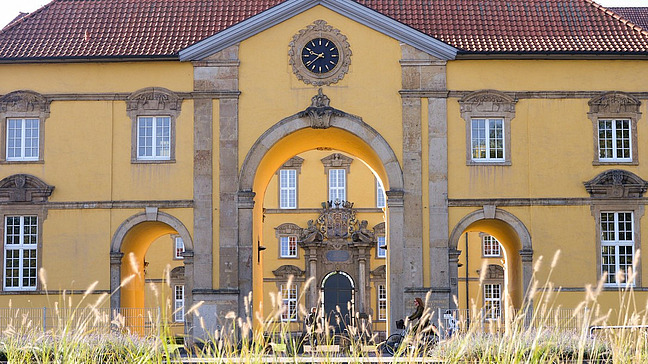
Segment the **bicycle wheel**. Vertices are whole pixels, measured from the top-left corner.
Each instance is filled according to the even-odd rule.
[[[394,356],[403,341],[403,337],[402,335],[398,333],[393,333],[395,334],[390,335],[385,342],[384,348],[387,354]]]

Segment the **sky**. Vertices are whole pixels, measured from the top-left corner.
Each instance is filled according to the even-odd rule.
[[[0,28],[7,24],[19,14],[19,12],[32,12],[51,1],[49,0],[0,0]],[[638,6],[644,6],[648,7],[648,0],[594,0],[598,3],[604,6],[609,7]]]

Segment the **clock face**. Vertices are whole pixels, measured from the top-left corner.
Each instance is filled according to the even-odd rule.
[[[318,74],[324,74],[334,70],[340,59],[340,53],[335,43],[325,38],[313,38],[305,44],[301,52],[301,60],[304,66],[311,72]]]

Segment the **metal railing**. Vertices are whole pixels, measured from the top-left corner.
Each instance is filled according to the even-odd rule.
[[[505,314],[509,315],[509,320],[522,320],[525,326],[538,328],[543,327],[551,327],[551,329],[577,331],[583,329],[583,325],[586,320],[588,311],[586,307],[579,315],[575,309],[567,308],[558,308],[542,311],[530,312],[526,312],[524,317],[519,317],[515,310],[507,310],[500,312],[493,312],[483,309],[437,309],[436,318],[432,320],[436,323],[441,337],[445,338],[459,332],[464,332],[471,327],[476,327],[482,331],[486,330],[491,331],[498,328],[504,328],[506,319]]]
[[[118,332],[143,336],[158,335],[161,324],[161,311],[159,307],[149,308],[123,308],[112,310],[108,308],[84,308],[68,309],[41,307],[43,308],[0,308],[0,328],[9,328],[18,331],[27,331],[40,330],[44,332],[69,333],[103,333]]]

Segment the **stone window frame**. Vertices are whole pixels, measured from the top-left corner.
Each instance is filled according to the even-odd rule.
[[[602,274],[601,212],[633,212],[633,229],[634,246],[633,257],[641,247],[641,219],[644,214],[645,208],[642,202],[643,196],[648,189],[648,182],[631,172],[618,169],[603,171],[590,181],[584,182],[585,187],[591,198],[590,208],[595,224],[596,260],[596,280],[600,281]],[[642,287],[642,259],[639,255],[635,273],[634,287]],[[619,285],[605,284],[604,288],[618,289]]]
[[[131,164],[167,164],[176,162],[176,141],[177,127],[176,122],[181,110],[182,99],[175,93],[165,88],[157,87],[148,87],[134,92],[128,96],[126,101],[127,107],[127,113],[131,121]],[[168,159],[139,159],[137,147],[138,145],[138,129],[140,117],[170,117],[170,150]]]
[[[386,259],[387,257],[387,240],[386,233],[385,224],[386,223],[382,222],[377,224],[373,227],[373,230],[376,241],[376,249],[375,258],[378,259]],[[378,255],[379,248],[378,237],[384,237],[385,239],[385,256],[383,257]]]
[[[387,289],[386,274],[386,265],[383,264],[370,271],[370,280],[373,284],[373,288],[376,293],[373,297],[375,298],[376,308],[375,316],[376,320],[374,321],[386,322],[386,320],[378,320],[378,296],[379,290],[378,285],[384,285]],[[389,291],[387,291],[388,298],[387,303],[387,312],[389,312]]]
[[[321,161],[324,167],[324,172],[327,177],[327,182],[326,199],[328,202],[330,195],[330,178],[329,171],[332,169],[340,169],[345,170],[345,200],[349,200],[349,185],[348,176],[350,173],[350,166],[354,159],[345,155],[341,153],[334,153],[330,155],[321,159]]]
[[[465,120],[466,140],[466,165],[477,165],[508,166],[512,164],[511,123],[515,116],[515,105],[518,100],[499,91],[487,89],[471,92],[459,100],[461,116]],[[504,160],[476,160],[472,158],[472,119],[502,119],[504,131]]]
[[[589,108],[588,117],[592,122],[593,126],[593,142],[594,148],[593,165],[638,165],[638,133],[637,128],[638,122],[641,117],[640,107],[642,103],[638,99],[626,93],[618,91],[610,91],[602,94],[589,100],[588,103]],[[608,119],[616,120],[621,119],[629,119],[631,124],[630,139],[631,147],[630,151],[631,155],[630,161],[616,160],[600,160],[599,143],[599,120],[605,120]]]
[[[375,178],[376,182],[375,185],[376,207],[379,208],[383,208],[383,209],[387,207],[387,203],[386,202],[387,200],[384,188],[380,179],[379,178]],[[382,196],[382,207],[380,203],[381,201],[381,194]]]
[[[505,277],[506,274],[504,266],[497,264],[488,264],[486,272],[484,276],[482,291],[482,307],[484,310],[484,321],[494,321],[501,320],[504,316],[505,313],[504,300],[506,294]],[[492,285],[497,284],[500,288],[499,296],[500,308],[499,317],[495,318],[488,318],[485,314],[486,301],[485,292],[486,294],[485,285]]]
[[[38,178],[30,175],[22,174],[15,174],[0,180],[0,234],[2,237],[2,249],[0,249],[0,257],[2,268],[2,272],[0,275],[2,281],[0,294],[19,294],[23,292],[40,292],[42,289],[42,282],[37,278],[36,285],[33,289],[19,290],[5,290],[5,232],[6,226],[5,222],[7,216],[37,216],[37,264],[36,268],[38,273],[43,265],[43,226],[46,219],[48,210],[45,204],[55,188],[47,184]]]
[[[501,258],[502,256],[502,252],[503,248],[501,244],[496,238],[489,234],[485,233],[481,233],[479,234],[481,241],[481,250],[482,258]],[[485,240],[487,237],[491,237],[496,240],[499,244],[499,254],[497,255],[487,255],[486,253],[485,244]]]
[[[275,228],[275,236],[278,242],[277,247],[277,259],[289,259],[291,260],[300,259],[299,238],[301,235],[303,230],[304,229],[293,223],[283,223]],[[297,241],[297,254],[293,257],[283,257],[281,253],[281,237],[289,237],[294,236]]]
[[[175,260],[183,260],[184,258],[182,255],[178,257],[176,253],[177,253],[177,239],[181,239],[182,240],[181,236],[177,234],[171,234],[170,236],[172,240],[172,259]],[[186,252],[186,248],[183,240],[183,249],[182,253]]]
[[[169,285],[173,288],[172,292],[173,296],[173,321],[177,323],[186,322],[186,318],[181,321],[177,320],[177,316],[175,312],[177,308],[176,306],[175,291],[175,286],[183,286],[183,294],[184,296],[183,305],[186,304],[186,298],[187,294],[186,290],[187,288],[185,278],[185,266],[181,265],[172,269],[169,275],[170,279]],[[186,316],[186,306],[183,311]]]
[[[303,164],[304,159],[298,156],[294,156],[287,161],[278,169],[276,173],[277,177],[278,208],[288,210],[294,210],[299,208],[299,176],[301,173],[301,168]],[[280,177],[281,170],[295,170],[296,175],[295,182],[295,207],[285,208],[281,208],[281,175]]]
[[[0,98],[0,164],[40,164],[44,163],[45,120],[50,117],[50,108],[51,100],[46,99],[44,96],[36,92],[28,90],[20,90],[6,94]],[[39,154],[37,159],[31,160],[7,160],[7,125],[8,119],[39,119]]]
[[[265,278],[264,281],[274,281],[277,288],[277,293],[280,293],[283,285],[287,285],[289,282],[297,287],[297,313],[295,319],[296,320],[284,321],[280,316],[278,321],[285,322],[295,323],[300,321],[299,316],[299,302],[303,300],[303,296],[299,294],[305,281],[305,271],[298,267],[297,266],[288,264],[289,265],[283,265],[272,272],[275,278],[269,279]]]

